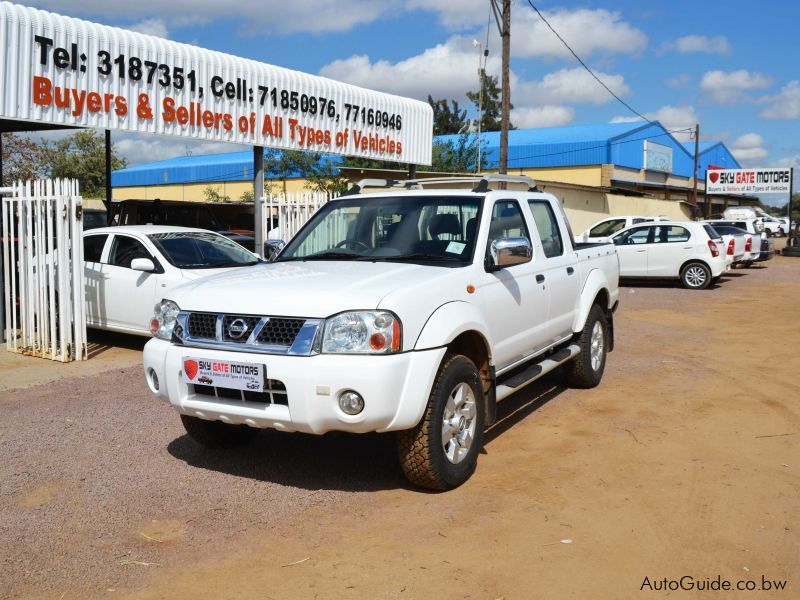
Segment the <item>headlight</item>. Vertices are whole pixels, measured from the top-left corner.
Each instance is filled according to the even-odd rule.
[[[391,313],[383,311],[354,311],[339,314],[326,320],[322,344],[322,353],[344,353],[387,354],[399,351],[401,347],[401,327],[399,319]]]
[[[173,329],[176,323],[177,316],[180,310],[177,304],[170,300],[165,299],[155,305],[154,311],[154,315],[150,323],[150,331],[156,337],[163,339],[170,340],[172,335]]]

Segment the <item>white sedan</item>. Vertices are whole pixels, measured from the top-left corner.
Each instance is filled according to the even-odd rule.
[[[89,327],[142,335],[151,335],[149,326],[155,304],[164,298],[175,287],[204,276],[257,265],[264,262],[243,247],[221,235],[201,229],[149,225],[99,228],[84,233],[84,266],[87,312],[87,323]]]
[[[721,237],[710,224],[686,221],[669,221],[636,225],[618,232],[612,239],[617,248],[620,266],[620,278],[650,278],[679,279],[687,289],[704,289],[730,267],[726,258],[726,248]]]

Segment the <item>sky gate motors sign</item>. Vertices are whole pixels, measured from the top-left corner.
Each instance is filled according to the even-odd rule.
[[[706,189],[709,194],[719,193],[730,194],[790,193],[792,173],[788,167],[783,169],[744,169],[710,170],[707,173]]]
[[[431,163],[432,111],[427,103],[359,88],[331,80],[162,39],[3,2],[0,7],[0,118],[180,136],[189,138],[359,156],[418,164]]]

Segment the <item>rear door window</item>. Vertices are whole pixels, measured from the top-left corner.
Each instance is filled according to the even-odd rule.
[[[541,240],[545,256],[550,258],[562,255],[564,250],[564,245],[559,226],[552,208],[548,202],[540,200],[529,200],[529,205],[534,218],[534,222]]]
[[[671,225],[673,226],[659,226],[655,227],[655,232],[653,238],[653,243],[669,243],[688,242],[691,236],[689,231],[685,227]]]

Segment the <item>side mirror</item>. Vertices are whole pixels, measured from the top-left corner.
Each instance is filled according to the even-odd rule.
[[[264,242],[264,258],[270,262],[275,259],[280,252],[285,246],[287,244],[282,240],[268,240]]]
[[[532,260],[533,252],[531,243],[526,237],[511,237],[507,238],[500,238],[493,241],[490,246],[489,259],[489,270],[492,271],[528,262]]]
[[[148,272],[152,272],[156,271],[155,265],[151,259],[147,258],[134,258],[131,262],[130,269],[137,271]]]

